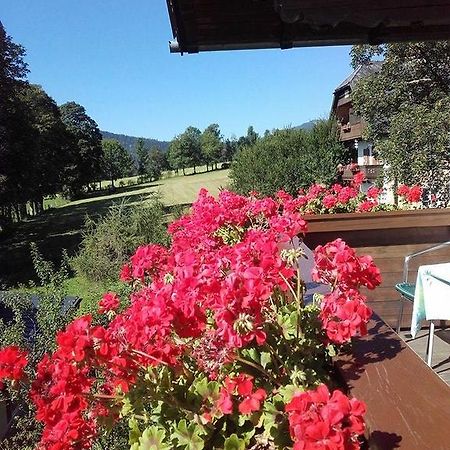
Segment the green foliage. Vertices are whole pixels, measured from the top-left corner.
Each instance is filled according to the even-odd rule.
[[[356,69],[358,66],[366,64],[373,60],[377,59],[382,56],[385,50],[385,45],[377,45],[361,44],[359,45],[354,45],[350,51],[351,63],[352,68]]]
[[[270,134],[255,141],[253,145],[247,146],[240,150],[232,163],[230,177],[232,181],[232,188],[238,192],[246,194],[250,191],[254,190],[264,195],[272,195],[281,188],[295,195],[299,188],[305,188],[317,182],[328,184],[334,180],[336,167],[340,160],[344,150],[338,141],[335,127],[332,121],[318,121],[310,131],[294,129],[277,130]]]
[[[194,173],[196,173],[195,168],[202,162],[201,143],[201,134],[200,130],[194,127],[188,127],[185,132],[175,137],[170,143],[168,153],[168,160],[172,168],[176,170],[182,169],[184,174],[185,168],[194,167]]]
[[[386,176],[394,182],[413,184],[418,183],[443,197],[443,203],[448,203],[448,171],[450,167],[450,148],[448,120],[450,109],[450,41],[392,44],[374,47],[366,46],[353,48],[352,53],[355,63],[368,61],[377,56],[382,56],[384,61],[381,71],[359,81],[352,93],[353,106],[362,115],[368,125],[366,133],[368,139],[373,140],[380,157],[387,165]]]
[[[205,434],[204,428],[199,425],[194,423],[188,425],[185,419],[180,420],[177,426],[172,434],[173,439],[177,442],[178,446],[184,449],[189,450],[202,450],[204,447],[204,441],[201,436]]]
[[[27,65],[24,61],[25,49],[11,40],[0,22],[0,206],[6,206],[0,213],[5,215],[8,220],[21,220],[26,212],[25,204],[29,201],[35,214],[43,210],[42,200],[45,195],[55,194],[61,187],[61,173],[66,163],[66,154],[61,150],[65,143],[65,130],[56,104],[52,98],[48,96],[40,86],[30,84],[26,81]]]
[[[114,181],[118,178],[123,178],[131,175],[133,171],[133,162],[129,154],[119,142],[115,140],[104,140],[102,142],[102,149],[103,153],[101,162],[102,166],[102,172],[107,179],[111,180],[112,185],[114,188]]]
[[[236,434],[233,434],[225,440],[224,446],[224,450],[245,450],[246,446],[245,445],[245,440],[241,439],[240,440]]]
[[[149,152],[147,157],[145,169],[145,176],[150,180],[156,180],[160,179],[163,171],[168,169],[169,165],[167,159],[167,155],[158,148],[152,148]]]
[[[204,130],[201,136],[201,151],[203,160],[207,166],[209,165],[213,166],[214,164],[217,165],[221,158],[223,145],[219,125],[217,124],[211,124]]]
[[[42,257],[36,245],[32,244],[31,249],[33,264],[41,284],[40,288],[34,293],[23,294],[14,292],[2,294],[1,301],[3,307],[12,312],[10,320],[0,319],[0,348],[9,345],[16,345],[24,349],[29,349],[29,362],[28,373],[33,374],[35,365],[40,361],[45,353],[51,352],[56,348],[55,337],[57,332],[65,327],[75,317],[75,308],[67,308],[64,303],[67,296],[64,284],[68,276],[67,256],[64,252],[60,268],[56,269],[54,265]],[[1,446],[2,450],[14,450],[18,449],[31,450],[35,448],[41,434],[41,425],[36,421],[34,409],[25,387],[20,386],[18,390],[10,390],[11,397],[18,407],[18,412],[13,421],[12,426],[13,432],[10,438],[2,440]],[[0,390],[0,402],[2,399],[2,394]]]
[[[80,250],[77,256],[73,259],[72,264],[78,274],[92,281],[104,281],[117,279],[121,267],[138,246],[149,243],[158,243],[163,245],[168,243],[168,236],[164,220],[164,208],[159,199],[155,199],[149,204],[131,206],[124,203],[112,206],[107,215],[97,221],[87,217]]]
[[[133,444],[130,448],[130,450],[170,450],[170,446],[164,443],[165,436],[166,434],[165,430],[156,426],[147,427],[139,438],[139,442]]]
[[[145,175],[147,162],[148,154],[148,150],[145,145],[145,141],[143,138],[139,138],[136,142],[135,151],[137,162],[137,172],[139,176]]]
[[[74,198],[81,195],[83,188],[100,177],[101,173],[102,149],[102,137],[97,124],[92,118],[88,116],[84,107],[74,102],[68,102],[60,106],[61,116],[62,120],[65,125],[68,135],[67,147],[66,151],[70,154],[70,164],[66,169],[64,174],[65,178],[65,193],[70,198]]]
[[[28,127],[22,128],[22,135],[28,137],[27,148],[23,151],[27,158],[26,164],[21,165],[22,176],[29,182],[22,184],[29,190],[28,198],[42,202],[42,198],[47,195],[54,195],[61,190],[62,182],[62,174],[68,162],[68,158],[63,149],[66,143],[67,135],[59,110],[55,102],[39,85],[26,85],[19,92],[19,96],[22,107],[23,118]]]
[[[226,162],[231,161],[236,153],[238,149],[238,144],[238,143],[236,139],[234,138],[230,139],[226,139],[222,148],[221,161]]]

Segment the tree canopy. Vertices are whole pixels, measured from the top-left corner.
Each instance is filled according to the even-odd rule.
[[[102,145],[102,137],[97,124],[92,118],[88,116],[84,107],[74,102],[69,102],[60,106],[62,120],[65,125],[70,137],[69,150],[72,164],[66,172],[66,189],[70,197],[74,197],[81,194],[83,187],[96,180],[101,175]]]
[[[412,184],[419,183],[440,197],[442,203],[448,203],[448,175],[450,168],[450,136],[449,132],[450,102],[450,41],[392,44],[377,46],[354,46],[351,53],[353,65],[357,65],[381,57],[384,61],[381,71],[359,81],[352,93],[353,105],[367,123],[366,136],[375,143],[375,148],[381,158],[386,164],[386,176],[396,182]]]
[[[102,172],[107,179],[111,180],[112,187],[114,187],[114,181],[119,178],[130,176],[133,170],[133,161],[130,155],[120,143],[116,140],[104,139],[102,142],[102,150],[103,152],[101,164],[102,168]]]
[[[137,142],[136,140],[135,150],[137,166],[137,174],[140,176],[144,175],[146,171],[147,160],[148,156],[148,150],[146,147],[144,138],[138,138]]]
[[[211,124],[205,129],[201,135],[201,153],[203,161],[207,166],[211,166],[215,165],[217,169],[217,164],[221,159],[223,146],[222,137],[220,132],[220,128],[218,124]]]
[[[66,162],[66,156],[63,148],[66,136],[65,129],[61,119],[59,110],[54,100],[39,86],[29,84],[26,79],[28,68],[24,60],[25,52],[23,47],[12,42],[11,37],[7,35],[0,22],[0,209],[1,215],[10,219],[13,215],[17,221],[25,214],[27,202],[35,214],[43,209],[43,197],[58,192],[61,187],[61,174]]]
[[[197,128],[190,126],[181,134],[176,136],[170,143],[168,153],[168,159],[172,168],[176,170],[182,170],[184,175],[186,168],[193,167],[194,169],[194,174],[196,171],[196,167],[202,163],[201,143],[201,131]]]
[[[332,121],[318,121],[311,131],[295,129],[276,130],[261,138],[255,140],[254,144],[245,146],[239,150],[231,166],[230,176],[233,189],[240,193],[246,194],[251,191],[256,191],[264,195],[273,195],[281,188],[295,195],[299,188],[307,187],[316,182],[329,183],[334,180],[337,166],[342,159],[344,151],[343,147],[338,141],[336,127]]]

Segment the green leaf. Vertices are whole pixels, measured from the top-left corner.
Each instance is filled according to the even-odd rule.
[[[125,398],[124,396],[122,408],[120,414],[121,417],[125,417],[126,416],[133,410],[133,406],[128,396],[126,396]]]
[[[336,353],[336,349],[332,344],[328,344],[326,348],[326,350],[329,356],[332,357],[336,356],[337,352]]]
[[[207,397],[209,392],[208,389],[208,381],[206,377],[204,377],[199,380],[195,382],[195,390],[201,397],[205,398]]]
[[[271,356],[272,355],[268,352],[262,352],[261,355],[261,364],[263,368],[266,368],[268,364],[272,361]]]
[[[151,426],[146,428],[139,439],[139,447],[136,447],[137,450],[169,450],[171,447],[164,442],[165,436],[165,430],[157,427],[158,426]]]
[[[139,429],[138,422],[136,419],[132,418],[128,421],[129,429],[129,445],[134,444],[139,442],[139,438],[141,437],[141,433]]]
[[[237,434],[233,434],[225,440],[224,446],[224,450],[245,450],[245,441],[238,438]]]
[[[181,420],[178,425],[174,432],[172,433],[172,437],[178,440],[179,445],[189,450],[202,450],[204,447],[204,440],[200,437],[204,432],[203,428],[195,423],[191,423],[188,427],[186,420]]]
[[[259,364],[260,362],[260,355],[257,349],[253,348],[249,348],[242,351],[243,356],[244,356]]]
[[[219,385],[217,382],[213,381],[208,382],[207,377],[203,377],[194,383],[194,391],[204,399],[208,397],[214,398],[218,395],[219,389]]]
[[[292,398],[296,392],[301,391],[302,389],[294,385],[287,385],[280,388],[280,394],[282,397],[285,404],[289,402]]]
[[[240,414],[238,417],[238,426],[241,427],[243,426],[248,419],[247,415]]]

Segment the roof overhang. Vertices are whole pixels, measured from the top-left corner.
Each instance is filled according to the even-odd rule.
[[[391,42],[450,39],[450,0],[287,0],[166,0],[174,38],[170,43],[170,52],[193,53],[205,51],[271,48],[285,48],[313,46],[359,44],[366,43],[374,44]]]

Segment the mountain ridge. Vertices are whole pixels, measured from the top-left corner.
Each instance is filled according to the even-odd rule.
[[[108,131],[100,130],[102,135],[103,139],[110,139],[117,140],[133,157],[137,156],[135,155],[136,143],[140,137],[132,136],[123,134],[113,133]],[[169,142],[151,138],[144,138],[145,147],[149,148],[155,147],[165,152],[169,146]]]

